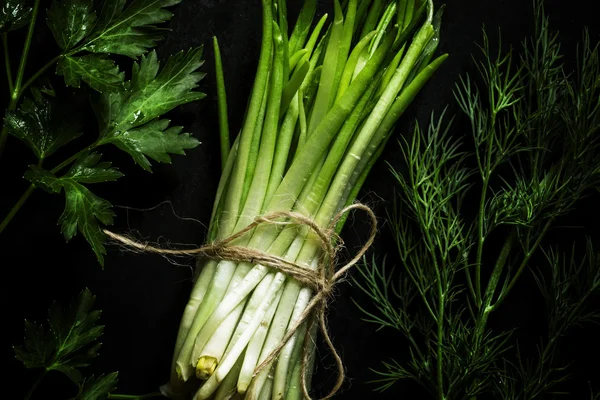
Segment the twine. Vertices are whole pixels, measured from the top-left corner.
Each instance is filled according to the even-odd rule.
[[[278,345],[254,371],[254,377],[277,357],[284,347],[314,310],[324,341],[335,360],[338,372],[335,385],[322,400],[332,398],[341,387],[345,379],[345,369],[341,358],[330,337],[326,321],[326,308],[334,287],[343,277],[349,269],[356,265],[374,241],[377,229],[377,220],[372,210],[365,205],[357,203],[346,207],[336,214],[326,229],[322,229],[315,221],[298,212],[275,212],[256,217],[252,223],[238,232],[224,239],[197,248],[181,250],[159,248],[104,229],[104,233],[112,239],[128,247],[145,252],[166,255],[192,255],[206,257],[212,259],[251,263],[271,267],[295,279],[303,285],[313,290],[314,295],[299,318],[287,332]],[[258,226],[264,224],[286,225],[294,224],[308,226],[318,237],[325,255],[315,269],[254,249],[230,244],[234,241]],[[335,228],[341,217],[352,210],[361,210],[367,213],[371,222],[371,230],[367,241],[350,261],[337,270],[334,268],[337,252],[342,246],[341,241],[334,245],[336,239]],[[316,321],[312,320],[306,330],[303,352],[302,369],[302,390],[306,399],[311,399],[307,385],[308,361],[309,363],[310,329]],[[289,221],[279,221],[285,217]]]

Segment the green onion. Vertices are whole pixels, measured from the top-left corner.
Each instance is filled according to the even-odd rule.
[[[380,0],[366,6],[356,0],[345,1],[343,6],[335,0],[333,26],[326,27],[326,15],[313,28],[316,0],[307,0],[289,37],[284,3],[263,0],[263,39],[258,69],[243,127],[231,150],[222,154],[227,155],[210,225],[209,240],[224,239],[251,224],[258,216],[276,212],[300,212],[325,230],[344,206],[352,203],[402,113],[446,57],[442,56],[428,64],[434,36],[432,1],[427,2],[428,12],[413,10],[416,5]],[[302,315],[313,295],[312,289],[272,268],[257,264],[224,260],[199,261],[200,272],[182,319],[174,353],[170,383],[163,387],[165,393],[178,394],[194,392],[194,399],[227,399],[236,393],[247,399],[298,399],[304,397],[301,366],[306,354],[312,367],[314,346],[304,355],[304,335],[310,324],[309,335],[316,336],[316,324],[305,321],[272,361],[261,370],[257,370]],[[255,249],[316,270],[323,255],[318,237],[305,226],[290,224],[262,224],[234,241],[235,245]]]

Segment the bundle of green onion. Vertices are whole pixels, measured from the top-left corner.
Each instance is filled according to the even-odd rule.
[[[306,0],[289,38],[285,0],[263,0],[263,27],[260,60],[243,127],[232,148],[225,144],[224,153],[228,153],[217,193],[210,226],[209,241],[221,240],[245,228],[258,216],[274,212],[299,212],[325,228],[342,208],[353,202],[370,169],[381,152],[397,120],[419,91],[445,59],[445,55],[431,61],[437,47],[440,13],[434,18],[432,0],[349,0],[341,4],[335,0],[333,25],[326,26],[327,14],[312,27],[317,0]],[[231,398],[264,399],[296,399],[304,397],[301,379],[301,366],[306,323],[302,324],[272,362],[262,369],[256,369],[281,342],[288,329],[295,324],[313,295],[312,290],[281,272],[262,265],[224,260],[206,260],[199,264],[199,274],[183,316],[175,348],[170,382],[162,388],[173,396],[193,392],[193,399],[227,399]],[[321,243],[315,233],[305,226],[296,224],[261,224],[245,235],[235,240],[234,244],[262,251],[313,269],[319,264],[322,254]],[[343,220],[335,227],[341,230]]]

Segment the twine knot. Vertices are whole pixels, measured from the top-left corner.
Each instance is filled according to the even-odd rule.
[[[256,217],[253,222],[243,229],[222,240],[196,248],[180,250],[158,248],[104,229],[107,236],[129,248],[151,253],[180,256],[185,255],[194,255],[213,259],[246,262],[270,267],[287,275],[312,290],[314,295],[301,315],[288,330],[281,341],[255,369],[254,376],[271,364],[309,316],[314,313],[316,318],[312,318],[308,324],[304,340],[302,367],[302,387],[305,398],[311,400],[307,385],[307,368],[310,350],[310,332],[314,323],[318,322],[322,336],[331,354],[335,359],[338,372],[335,385],[322,400],[331,398],[341,387],[345,379],[345,370],[341,358],[330,337],[326,321],[326,310],[329,300],[333,295],[333,290],[349,269],[356,265],[374,241],[377,229],[376,216],[370,208],[358,202],[342,209],[332,220],[326,229],[321,228],[315,221],[298,212],[275,212]],[[262,224],[290,225],[288,224],[304,225],[311,229],[318,237],[323,251],[323,256],[315,269],[255,249],[233,245],[232,242]],[[340,268],[335,268],[337,253],[344,244],[335,232],[336,225],[343,216],[353,210],[361,210],[366,212],[370,218],[371,226],[369,238],[352,259]],[[279,221],[285,217],[287,221]]]

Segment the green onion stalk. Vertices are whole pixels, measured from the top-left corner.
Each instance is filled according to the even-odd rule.
[[[432,0],[348,0],[341,4],[334,0],[333,22],[327,25],[327,14],[313,24],[317,0],[306,0],[295,24],[289,35],[285,0],[262,0],[263,14],[261,51],[254,84],[241,131],[231,147],[222,145],[221,154],[226,158],[217,192],[209,229],[209,242],[223,240],[248,226],[259,216],[277,212],[299,212],[325,229],[343,208],[353,203],[370,169],[381,152],[400,116],[448,55],[433,58],[439,39],[439,10],[435,17]],[[315,336],[315,325],[305,320],[269,364],[257,370],[297,322],[314,294],[312,290],[274,268],[252,263],[210,259],[199,261],[197,278],[182,318],[174,351],[170,382],[162,387],[163,393],[174,398],[213,399],[299,399],[305,397],[301,373],[306,329]],[[313,269],[318,267],[323,251],[318,235],[302,224],[260,224],[250,232],[236,239],[233,244],[264,252]],[[228,142],[222,73],[217,72],[222,143]],[[215,39],[216,66],[220,68],[218,45]],[[337,233],[342,227],[343,219],[336,226]]]

